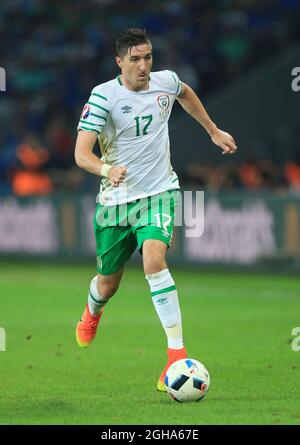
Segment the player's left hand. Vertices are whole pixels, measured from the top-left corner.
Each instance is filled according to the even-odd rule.
[[[233,154],[237,151],[237,147],[234,138],[228,133],[219,129],[217,129],[214,133],[211,138],[213,142],[223,150],[222,154]]]

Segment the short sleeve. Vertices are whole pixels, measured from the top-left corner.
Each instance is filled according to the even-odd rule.
[[[83,108],[77,128],[77,130],[96,131],[100,134],[102,130],[106,124],[108,116],[110,112],[109,107],[109,101],[108,99],[99,87],[95,87],[92,91],[88,101]]]
[[[168,73],[169,77],[170,85],[171,89],[174,90],[174,94],[175,96],[179,96],[181,94],[182,90],[182,83],[177,74],[173,71],[169,70],[165,70],[165,73]]]

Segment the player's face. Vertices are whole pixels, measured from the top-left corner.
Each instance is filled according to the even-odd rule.
[[[151,71],[152,65],[152,49],[151,45],[147,44],[140,45],[129,48],[127,54],[122,58],[116,56],[116,61],[122,72],[122,80],[125,86],[133,90],[139,90],[147,88],[149,79],[149,75]]]

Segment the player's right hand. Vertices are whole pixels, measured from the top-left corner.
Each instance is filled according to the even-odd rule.
[[[123,166],[115,166],[111,168],[108,173],[108,178],[110,182],[113,187],[118,187],[120,183],[122,183],[124,180],[127,170],[127,168]]]

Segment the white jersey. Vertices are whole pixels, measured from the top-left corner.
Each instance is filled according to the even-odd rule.
[[[124,182],[117,187],[111,186],[107,177],[101,180],[100,190],[97,200],[103,205],[111,205],[120,204],[156,194],[167,190],[179,188],[178,178],[170,163],[170,148],[168,128],[168,122],[174,101],[181,91],[182,85],[176,73],[167,70],[150,73],[149,90],[133,91],[129,90],[123,85],[119,76],[94,88],[88,101],[84,106],[78,128],[85,131],[97,131],[102,155],[101,160],[110,165],[128,167]]]

